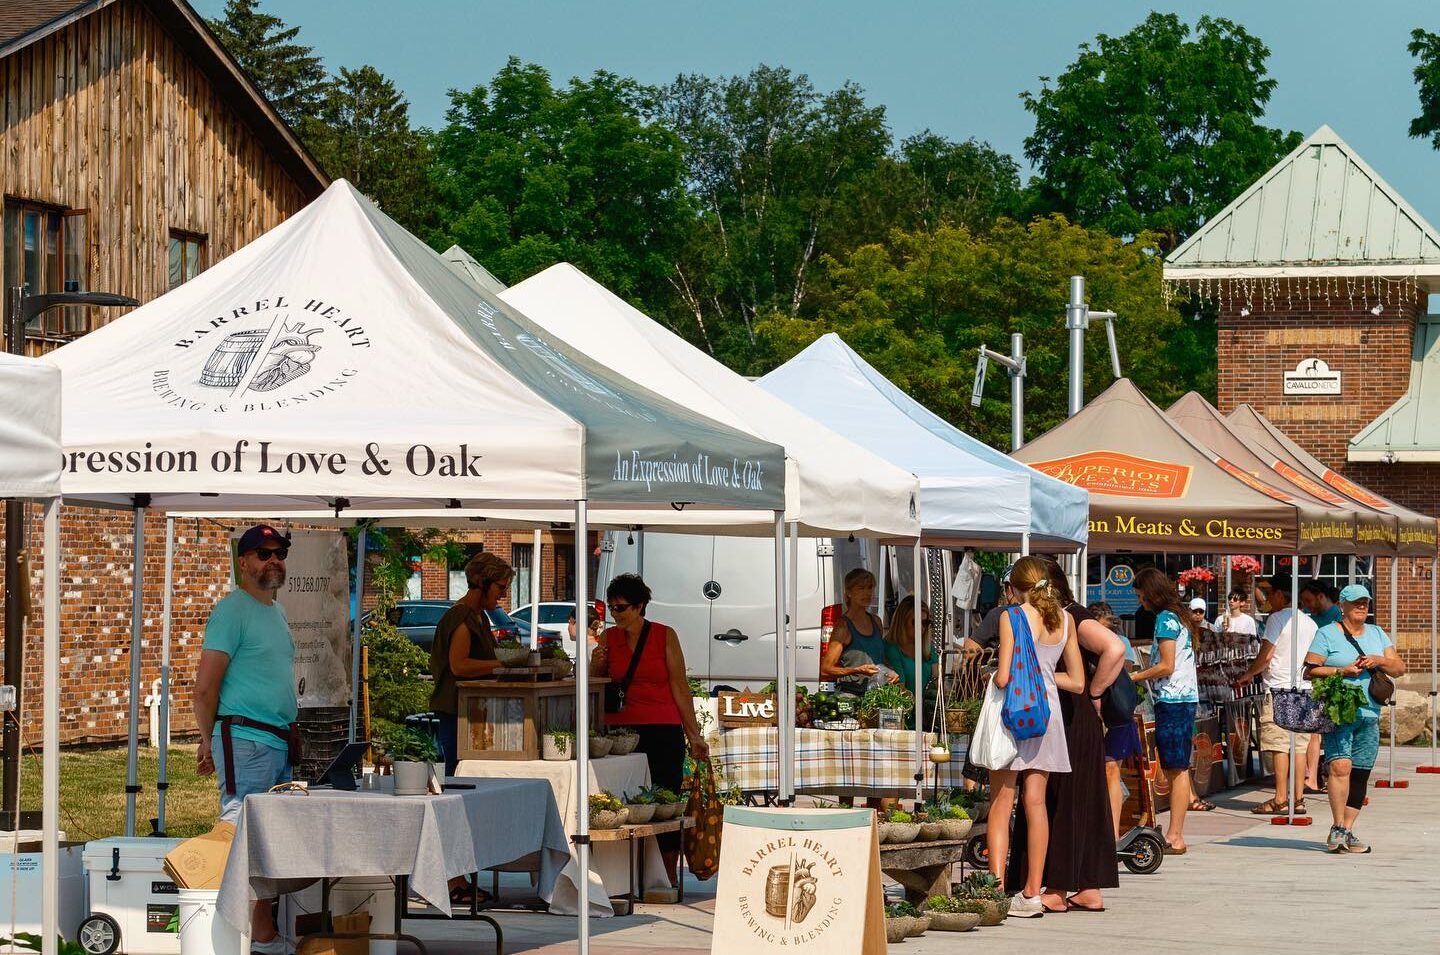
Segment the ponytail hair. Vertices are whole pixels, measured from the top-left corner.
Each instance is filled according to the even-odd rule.
[[[1063,607],[1058,589],[1051,584],[1048,569],[1038,557],[1026,556],[1019,559],[1012,568],[1009,579],[1012,586],[1025,594],[1025,602],[1038,611],[1048,631],[1057,632],[1061,629]]]

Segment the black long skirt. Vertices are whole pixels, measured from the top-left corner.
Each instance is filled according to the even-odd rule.
[[[1112,816],[1104,772],[1105,728],[1093,706],[1082,697],[1060,691],[1071,771],[1049,775],[1046,798],[1050,829],[1043,881],[1046,891],[1072,893],[1088,889],[1113,888],[1119,884]],[[1017,808],[1006,875],[1006,888],[1018,892],[1024,884],[1028,860],[1027,840],[1028,824],[1017,792]]]

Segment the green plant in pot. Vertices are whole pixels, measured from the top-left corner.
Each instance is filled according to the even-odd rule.
[[[639,734],[631,728],[623,727],[610,730],[607,735],[611,742],[610,756],[630,755],[637,748],[639,741]]]
[[[609,755],[612,748],[612,740],[601,731],[596,729],[591,729],[588,737],[589,755],[591,759],[599,759]]]
[[[925,905],[926,915],[931,919],[930,928],[939,931],[969,931],[978,925],[984,909],[984,904],[974,900],[960,899],[952,896],[938,895],[930,898]]]
[[[529,661],[530,648],[516,639],[505,639],[495,642],[495,657],[504,667],[516,667],[525,666]]]
[[[900,809],[896,809],[889,812],[885,819],[885,842],[892,844],[900,844],[913,842],[918,838],[921,828],[920,824],[911,813]]]
[[[394,789],[395,795],[423,795],[427,793],[433,764],[442,758],[438,744],[433,735],[402,725],[392,727],[381,741],[381,747],[391,762],[395,785]]]
[[[639,791],[626,795],[624,802],[628,813],[628,823],[637,825],[654,821],[656,810],[656,805],[654,796],[649,787],[642,787]]]
[[[576,748],[574,744],[575,735],[573,731],[559,727],[554,727],[546,731],[542,743],[542,757],[547,760],[566,760],[575,758]]]
[[[650,793],[654,799],[657,807],[654,821],[663,821],[675,818],[683,814],[686,807],[685,801],[676,793],[664,787],[650,787]]]
[[[613,793],[604,791],[590,795],[590,825],[592,829],[614,829],[625,823],[627,814],[623,804]]]
[[[984,905],[984,910],[979,924],[983,926],[1000,925],[1008,913],[1011,900],[994,874],[987,872],[976,872],[971,874],[960,884],[955,893],[959,898],[972,900]]]

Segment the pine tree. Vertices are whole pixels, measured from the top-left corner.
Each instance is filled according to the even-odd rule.
[[[299,131],[306,120],[317,116],[323,104],[329,83],[321,58],[314,54],[313,48],[296,42],[300,27],[288,27],[280,18],[260,12],[258,0],[227,0],[223,17],[206,21],[211,29],[254,81],[282,118],[295,130]]]

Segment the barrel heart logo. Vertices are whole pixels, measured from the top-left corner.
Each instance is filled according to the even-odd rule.
[[[284,293],[252,298],[198,322],[171,344],[165,365],[152,371],[151,390],[164,404],[182,411],[216,413],[265,414],[305,408],[354,383],[361,370],[357,355],[373,346],[362,320],[341,307],[316,297]]]
[[[1096,494],[1161,499],[1184,498],[1193,468],[1187,465],[1157,461],[1110,450],[1098,450],[1040,462],[1031,462],[1030,466],[1051,476]]]

